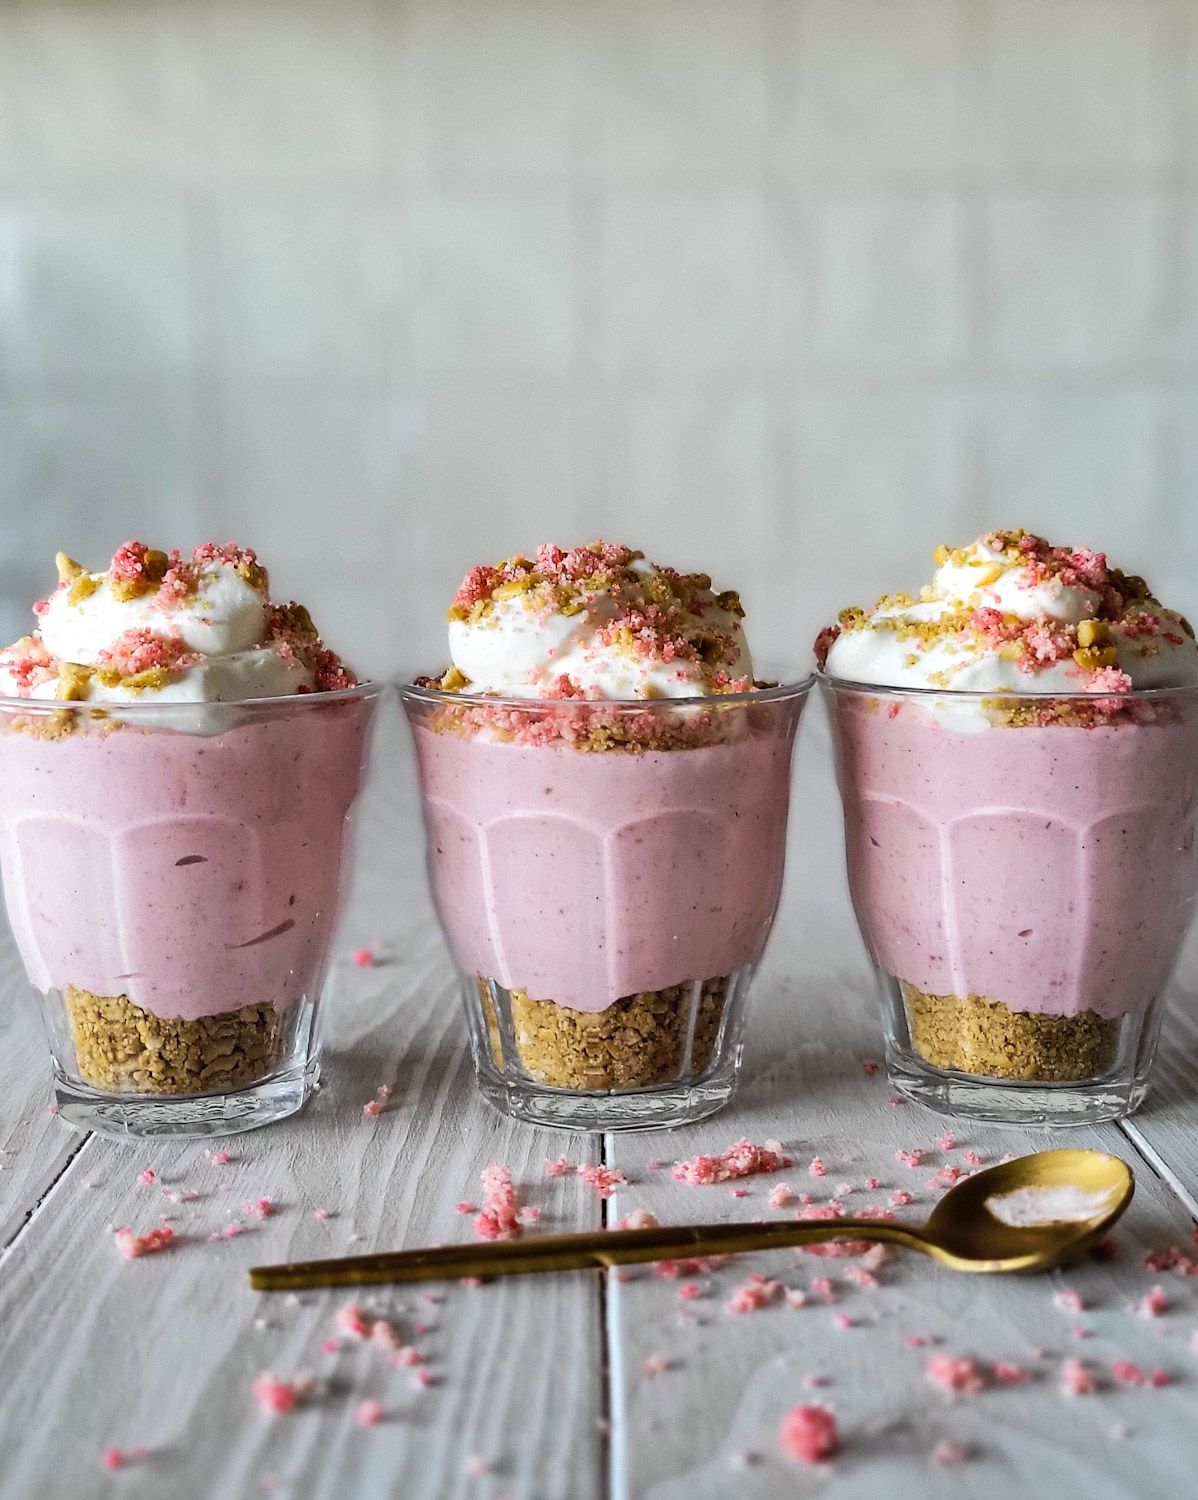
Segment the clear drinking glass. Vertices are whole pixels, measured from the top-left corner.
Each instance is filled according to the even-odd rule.
[[[318,1072],[316,1013],[341,888],[349,814],[362,782],[368,734],[380,686],[365,685],[342,691],[231,703],[109,705],[0,699],[0,866],[10,924],[46,1020],[59,1113],[73,1124],[114,1136],[217,1135],[269,1123],[302,1108]]]
[[[1145,1096],[1168,983],[1191,916],[1198,880],[1194,840],[1198,785],[1198,688],[1178,688],[1098,696],[989,695],[928,689],[894,690],[824,678],[844,809],[849,880],[856,916],[880,976],[889,1071],[898,1090],[938,1110],[1000,1122],[1065,1125],[1123,1117]]]
[[[808,681],[716,698],[609,702],[474,698],[418,686],[402,690],[421,779],[431,890],[461,978],[478,1081],[486,1097],[510,1115],[540,1123],[595,1131],[670,1125],[701,1118],[726,1103],[738,1081],[747,989],[773,922],[781,887],[793,743]]]

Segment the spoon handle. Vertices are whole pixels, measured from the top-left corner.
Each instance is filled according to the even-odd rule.
[[[259,1291],[292,1290],[324,1286],[415,1282],[608,1267],[639,1262],[714,1256],[796,1246],[842,1238],[885,1240],[927,1252],[929,1247],[919,1228],[879,1219],[843,1218],[833,1220],[772,1222],[759,1224],[731,1223],[590,1232],[516,1239],[485,1244],[459,1244],[422,1249],[254,1267],[249,1270],[250,1286]]]

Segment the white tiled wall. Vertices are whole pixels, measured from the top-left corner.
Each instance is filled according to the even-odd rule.
[[[1198,612],[1198,0],[5,0],[0,14],[0,635],[15,636],[59,546],[98,565],[129,534],[170,544],[231,535],[259,546],[281,591],[310,601],[331,640],[371,671],[440,661],[445,600],[468,562],[556,539],[611,535],[742,588],[761,657],[803,659],[815,627],[838,605],[923,578],[933,544],[998,524],[1027,524],[1110,550],[1184,607]]]

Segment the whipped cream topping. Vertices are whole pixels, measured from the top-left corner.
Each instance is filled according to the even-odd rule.
[[[743,612],[735,592],[714,593],[706,574],[685,574],[647,563],[640,552],[599,542],[569,551],[548,544],[538,548],[534,558],[515,557],[500,564],[470,569],[450,608],[449,643],[453,668],[438,684],[448,690],[522,698],[628,700],[709,696],[751,689],[752,665],[741,624]]]
[[[908,594],[885,595],[872,610],[848,609],[815,642],[820,668],[839,679],[883,686],[929,688],[990,693],[1122,693],[1137,689],[1198,684],[1198,645],[1185,617],[1160,605],[1142,579],[1108,567],[1103,553],[1058,547],[1021,530],[990,532],[965,549],[937,548],[935,578],[914,597]]]
[[[93,574],[60,552],[57,559],[60,581],[53,595],[33,607],[39,623],[33,633],[0,652],[0,696],[99,702],[226,702],[331,690],[352,685],[355,679],[323,645],[303,606],[270,604],[267,575],[251,550],[207,543],[186,558],[130,542],[119,549],[106,572]]]

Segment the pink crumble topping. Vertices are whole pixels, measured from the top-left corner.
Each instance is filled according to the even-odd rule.
[[[701,1295],[701,1286],[696,1282],[689,1281],[681,1284],[678,1289],[677,1295],[680,1300],[687,1301],[697,1300]]]
[[[896,1190],[890,1194],[889,1200],[890,1204],[896,1207],[909,1206],[913,1200],[911,1193],[905,1190]]]
[[[174,1231],[168,1226],[154,1228],[141,1235],[136,1234],[129,1226],[116,1230],[114,1236],[117,1247],[121,1254],[127,1258],[137,1258],[162,1251],[168,1248],[174,1240]]]
[[[828,1175],[827,1169],[819,1156],[815,1156],[812,1160],[807,1170],[809,1175],[814,1178],[821,1178]]]
[[[335,1353],[339,1352],[341,1347],[340,1342],[336,1337],[328,1337],[321,1342],[320,1347],[321,1351],[327,1353]]]
[[[384,1413],[382,1403],[377,1399],[372,1398],[363,1401],[358,1405],[355,1416],[356,1423],[361,1426],[371,1426],[376,1425],[382,1420]]]
[[[778,1209],[788,1206],[794,1199],[794,1195],[790,1187],[784,1183],[780,1183],[771,1189],[768,1198],[770,1208]]]
[[[838,1451],[840,1443],[836,1420],[826,1407],[810,1404],[799,1404],[788,1411],[782,1421],[779,1432],[779,1441],[786,1454],[797,1463],[815,1464],[831,1458]]]
[[[221,1165],[227,1164],[233,1160],[231,1153],[227,1150],[218,1150],[216,1151],[205,1151],[205,1155],[210,1162]]]
[[[792,1160],[765,1147],[756,1146],[747,1139],[740,1139],[718,1156],[697,1155],[687,1161],[675,1163],[672,1174],[675,1179],[693,1186],[714,1184],[759,1173],[770,1174],[794,1164]]]
[[[413,1372],[410,1378],[412,1385],[416,1387],[429,1387],[432,1383],[432,1377],[429,1371],[423,1368],[416,1368]]]
[[[400,1340],[396,1330],[389,1320],[381,1317],[373,1320],[370,1326],[370,1341],[380,1347],[396,1351],[400,1348]]]
[[[1080,1296],[1075,1290],[1064,1288],[1054,1293],[1053,1300],[1056,1305],[1071,1312],[1079,1313],[1085,1310],[1085,1304]]]
[[[976,1151],[968,1150],[963,1153],[963,1158],[968,1165],[977,1167],[981,1164],[982,1159]]]
[[[996,1361],[992,1367],[992,1373],[996,1383],[1003,1385],[1023,1384],[1030,1379],[1030,1373],[1027,1369],[1010,1362],[1002,1361]]]
[[[142,1183],[151,1184],[155,1182],[157,1178],[157,1174],[155,1170],[151,1168],[146,1168],[140,1174],[139,1179]]]
[[[665,1259],[654,1263],[654,1270],[657,1275],[669,1279],[678,1279],[690,1276],[706,1274],[722,1268],[733,1258],[729,1255],[711,1255],[711,1256]]]
[[[389,1361],[392,1366],[413,1368],[424,1364],[424,1358],[420,1351],[411,1346],[403,1346],[394,1352]]]
[[[489,1240],[513,1237],[520,1232],[520,1221],[510,1168],[503,1164],[492,1163],[482,1172],[481,1179],[485,1192],[483,1207],[474,1220],[474,1229],[479,1238]]]
[[[843,1331],[850,1329],[853,1325],[852,1320],[848,1314],[844,1312],[839,1312],[834,1315],[834,1323],[837,1328]]]
[[[1064,1395],[1079,1396],[1094,1394],[1097,1388],[1093,1379],[1087,1371],[1082,1361],[1076,1357],[1063,1361],[1061,1369],[1061,1388]]]
[[[266,1198],[246,1202],[243,1206],[243,1212],[262,1221],[271,1216],[275,1211],[275,1206],[272,1201]]]
[[[369,1118],[374,1118],[378,1116],[381,1108],[380,1103],[377,1099],[372,1099],[362,1106],[362,1115]]]
[[[768,1280],[759,1273],[753,1273],[748,1282],[736,1288],[724,1306],[729,1313],[744,1313],[763,1309],[778,1299],[782,1292],[781,1284],[775,1280]]]
[[[1110,1369],[1113,1377],[1121,1386],[1136,1387],[1146,1385],[1148,1378],[1144,1371],[1134,1362],[1126,1360],[1116,1360],[1111,1362]]]
[[[478,1212],[477,1205],[464,1200],[456,1203],[454,1207],[456,1212],[460,1215],[469,1215]]]
[[[956,1141],[954,1135],[950,1132],[946,1131],[939,1139],[937,1143],[939,1148],[944,1151],[948,1151],[954,1149],[956,1145]]]
[[[597,1195],[602,1199],[609,1199],[618,1186],[627,1184],[628,1179],[624,1173],[617,1169],[589,1164],[582,1164],[577,1169],[577,1176],[593,1188]]]
[[[936,1465],[946,1466],[959,1464],[967,1460],[967,1450],[954,1441],[945,1438],[936,1444],[931,1455],[932,1460]]]
[[[861,1288],[872,1288],[878,1286],[878,1278],[869,1270],[861,1266],[851,1265],[844,1268],[843,1273],[845,1280]]]
[[[647,1210],[640,1208],[632,1211],[622,1219],[609,1226],[612,1230],[638,1230],[658,1227],[659,1222],[653,1214]]]
[[[904,1343],[911,1348],[915,1348],[928,1347],[935,1342],[933,1336],[923,1335],[908,1334],[904,1336]]]
[[[833,1282],[829,1276],[818,1276],[811,1283],[811,1292],[826,1303],[830,1304],[835,1301],[835,1292]]]
[[[943,1355],[933,1355],[927,1361],[925,1371],[927,1378],[948,1392],[967,1394],[977,1394],[984,1389],[985,1381],[981,1370],[973,1359]]]
[[[642,1368],[645,1375],[655,1376],[664,1372],[669,1368],[669,1363],[665,1356],[658,1352],[649,1356],[644,1362]]]
[[[865,1180],[863,1186],[865,1191],[875,1191],[880,1185],[879,1180],[875,1177],[870,1177]]]
[[[1169,1304],[1166,1295],[1161,1287],[1157,1285],[1137,1303],[1135,1310],[1140,1316],[1149,1317],[1159,1317],[1167,1311]]]
[[[870,1060],[866,1060],[863,1064],[863,1070],[866,1076],[871,1077],[875,1076],[879,1071],[880,1064],[876,1061]]]
[[[895,1151],[895,1158],[899,1163],[911,1168],[916,1168],[921,1165],[924,1158],[925,1152],[918,1149],[907,1150],[901,1149]]]
[[[352,955],[352,960],[354,964],[360,967],[371,967],[375,965],[376,961],[376,957],[373,951],[368,948],[361,948],[354,951]]]
[[[568,1175],[572,1169],[571,1165],[566,1157],[562,1156],[557,1161],[546,1161],[545,1175],[550,1178],[559,1178]]]

